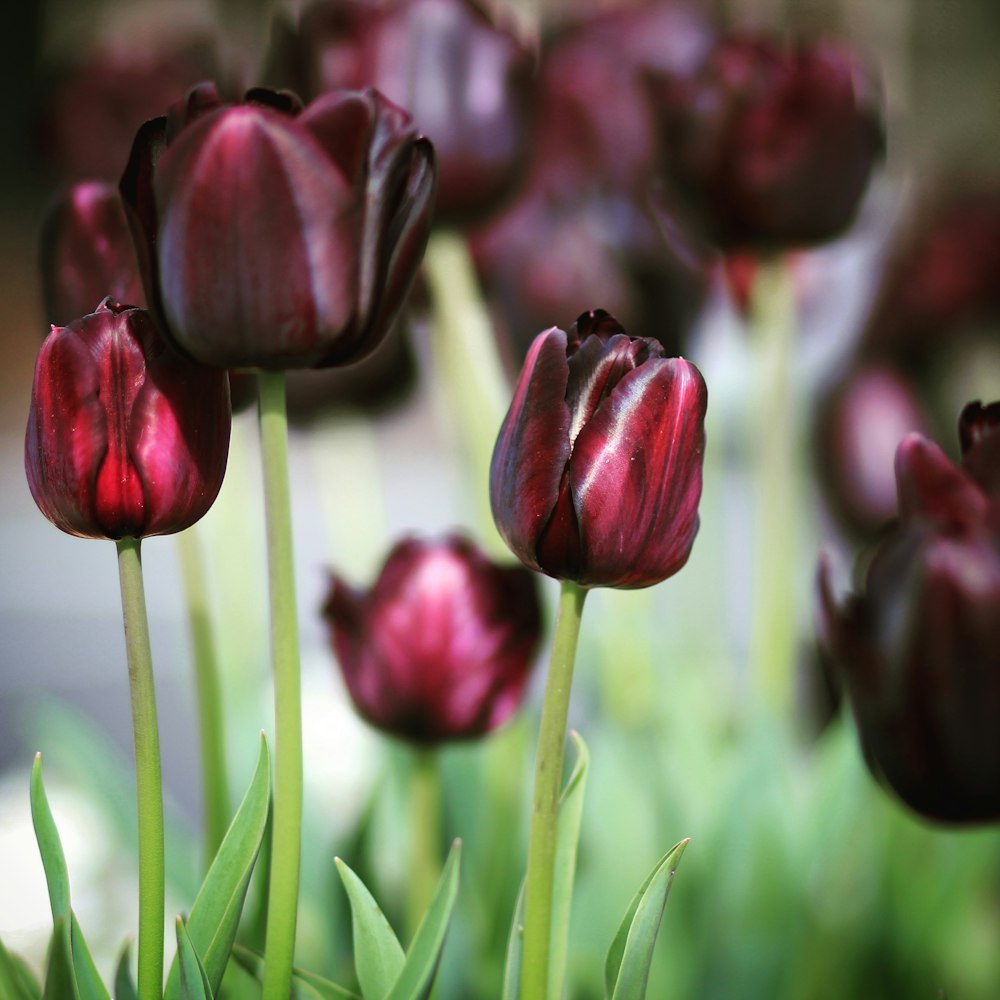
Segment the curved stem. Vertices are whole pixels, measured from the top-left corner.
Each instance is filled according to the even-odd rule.
[[[117,542],[118,562],[130,688],[137,791],[139,874],[138,988],[139,1000],[161,1000],[163,988],[164,917],[165,903],[164,830],[162,784],[157,716],[148,623],[144,592],[139,538],[124,538]]]
[[[548,989],[554,872],[559,799],[563,767],[569,703],[580,622],[586,590],[565,580],[561,586],[559,605],[543,705],[536,761],[535,779],[526,876],[524,939],[520,995],[523,1000],[546,1000]]]
[[[300,868],[302,808],[302,730],[300,662],[292,544],[290,492],[288,478],[288,444],[284,374],[279,372],[259,372],[259,415],[267,529],[272,655],[275,691],[275,768],[273,834],[269,887],[262,1000],[287,1000],[290,992],[296,929]]]
[[[433,749],[419,749],[414,752],[410,788],[411,843],[408,912],[408,930],[411,941],[420,924],[433,896],[442,868],[440,848],[441,818],[441,791],[437,752]]]
[[[204,844],[203,868],[208,869],[225,835],[230,821],[230,802],[225,760],[225,747],[221,684],[212,631],[204,560],[196,529],[190,528],[176,536],[192,641],[201,747]]]

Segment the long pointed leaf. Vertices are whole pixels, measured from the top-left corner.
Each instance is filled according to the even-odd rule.
[[[581,736],[576,731],[569,733],[576,750],[576,762],[560,798],[553,886],[553,897],[548,996],[555,998],[561,998],[565,973],[569,934],[569,924],[579,837],[589,765],[589,752]]]
[[[461,853],[461,840],[455,840],[450,851],[430,905],[419,926],[406,957],[405,964],[389,995],[389,1000],[422,1000],[429,995],[440,959],[458,891]]]
[[[405,953],[389,923],[371,894],[353,870],[338,858],[335,862],[349,899],[352,915],[352,929],[355,970],[364,1000],[385,1000],[400,974],[405,962]]]
[[[270,763],[266,741],[262,733],[258,761],[251,783],[200,889],[186,925],[186,932],[203,965],[212,994],[218,991],[235,938],[249,881],[259,850],[266,822],[270,792]],[[165,1000],[181,1000],[179,963],[175,958],[168,977]]]
[[[130,969],[130,946],[127,941],[121,951],[117,965],[114,980],[115,1000],[138,1000],[138,993]]]
[[[8,997],[12,1000],[39,1000],[41,992],[27,968],[14,956],[10,954],[0,941],[0,997]]]
[[[76,917],[71,910],[71,953],[75,977],[81,1000],[110,1000],[110,995],[99,974]]]
[[[524,922],[524,884],[522,880],[516,903],[507,945],[502,991],[500,1000],[519,1000],[521,971],[523,956]]]
[[[185,927],[183,920],[179,916],[176,921],[177,954],[179,973],[179,986],[181,1000],[213,1000],[213,994],[204,969]]]
[[[70,926],[70,887],[65,857],[59,836],[43,785],[41,753],[37,753],[34,759],[30,782],[30,802],[32,819],[36,838],[44,869],[53,921],[63,920],[63,932],[68,934]]]
[[[60,916],[55,921],[48,955],[43,996],[44,1000],[80,1000],[79,994],[73,969],[68,928],[64,917]]]
[[[608,952],[605,968],[605,981],[606,995],[613,1000],[644,1000],[653,951],[666,903],[679,860],[690,840],[685,839],[679,843],[659,861],[631,901]]]

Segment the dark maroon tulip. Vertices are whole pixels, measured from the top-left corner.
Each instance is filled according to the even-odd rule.
[[[716,244],[725,248],[773,249],[828,241],[840,233],[851,223],[874,166],[882,157],[884,142],[881,113],[872,76],[851,51],[828,42],[786,48],[763,39],[734,37],[718,44],[693,79],[670,77],[654,86],[659,94],[666,174]]]
[[[568,334],[556,327],[539,334],[529,352],[493,454],[490,482],[491,505],[498,529],[515,554],[530,568],[586,586],[637,588],[655,584],[677,572],[687,560],[698,528],[697,508],[701,491],[707,390],[699,370],[681,358],[665,358],[657,340],[631,338],[607,312],[597,311],[582,314]]]
[[[821,564],[819,584],[821,631],[832,661],[842,676],[857,719],[862,746],[873,774],[913,809],[932,819],[953,822],[1000,821],[1000,571],[1000,403],[985,408],[973,403],[962,416],[964,464],[956,467],[934,443],[914,433],[901,442],[896,459],[900,514],[899,526],[880,545],[870,563],[863,590],[839,605],[833,596],[828,564]]]
[[[411,114],[417,127],[434,143],[439,165],[439,188],[435,210],[435,221],[463,226],[491,212],[507,196],[520,173],[521,162],[529,144],[529,114],[535,63],[530,49],[508,24],[501,23],[479,0],[408,0],[379,4],[347,0],[323,0],[305,12],[287,57],[294,75],[286,84],[296,87],[304,75],[304,93],[313,96],[332,89],[373,86]]]
[[[911,431],[926,432],[928,425],[918,395],[902,375],[885,365],[867,364],[852,371],[832,393],[819,413],[816,458],[827,494],[836,512],[849,528],[870,536],[897,515],[897,492],[893,461],[897,446]]]
[[[294,96],[253,90],[244,104],[219,106],[208,88],[198,88],[166,117],[146,124],[138,137],[121,187],[135,229],[149,299],[162,317],[166,334],[189,356],[209,366],[273,369],[327,367],[360,359],[377,346],[401,307],[418,268],[428,235],[434,186],[434,156],[429,142],[417,135],[407,115],[376,91],[329,93],[302,110]]]
[[[135,253],[125,213],[117,188],[103,181],[86,181],[72,186],[53,202],[44,219],[40,242],[40,262],[46,320],[53,325],[65,325],[93,310],[96,304],[109,295],[116,301],[142,307],[146,304]]]
[[[106,29],[101,29],[91,45],[73,45],[70,56],[56,61],[46,87],[39,130],[43,151],[61,176],[74,180],[95,178],[115,183],[126,163],[136,130],[148,119],[159,114],[180,93],[204,79],[219,78],[221,65],[213,35],[206,23],[197,23],[174,5],[149,4],[130,16],[116,16]]]
[[[41,512],[60,529],[78,536],[114,539],[173,533],[187,528],[206,513],[218,493],[225,471],[231,425],[227,373],[199,366],[177,355],[160,339],[147,312],[106,299],[95,312],[48,334],[37,359],[25,445],[25,465],[30,490]]]
[[[451,535],[440,541],[403,540],[393,548],[371,592],[358,592],[333,575],[323,613],[329,627],[331,643],[355,707],[366,720],[386,732],[423,745],[480,736],[502,723],[519,707],[540,635],[540,612],[536,578],[521,566],[505,567],[493,563],[469,541]]]

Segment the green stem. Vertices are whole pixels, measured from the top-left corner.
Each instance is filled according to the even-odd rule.
[[[502,368],[490,317],[483,301],[477,275],[464,236],[440,230],[431,237],[424,260],[424,269],[433,307],[433,342],[435,366],[449,405],[447,423],[457,429],[470,464],[469,482],[479,491],[474,499],[479,512],[484,544],[497,554],[507,555],[507,550],[496,530],[490,509],[488,488],[490,463],[497,433],[510,404],[511,388]]]
[[[117,542],[118,562],[130,688],[137,792],[139,875],[138,991],[139,1000],[161,1000],[163,988],[164,917],[165,909],[164,826],[162,785],[158,728],[149,633],[143,582],[139,539],[125,538]]]
[[[789,269],[782,258],[762,261],[752,290],[751,323],[761,362],[759,418],[754,437],[758,450],[755,501],[754,605],[750,646],[750,674],[766,708],[785,715],[792,703],[797,634],[796,563],[798,552],[797,470],[798,422],[791,378],[796,326],[794,290]]]
[[[213,638],[206,579],[206,570],[199,538],[194,527],[177,535],[177,542],[192,641],[201,743],[204,850],[203,865],[206,870],[213,860],[224,837],[230,821],[230,801],[226,769],[221,683]]]
[[[262,998],[266,1000],[289,1000],[295,940],[300,870],[302,813],[302,736],[301,687],[297,615],[294,580],[290,494],[288,476],[288,445],[284,374],[280,372],[259,372],[259,415],[267,529],[272,655],[275,691],[275,768],[273,834]]]
[[[569,704],[576,650],[583,605],[587,591],[565,580],[561,586],[558,612],[543,705],[536,759],[535,781],[526,875],[524,941],[520,995],[523,1000],[546,1000],[548,988],[555,856],[557,835],[558,803],[561,787]]]
[[[410,789],[410,829],[411,841],[408,913],[408,930],[411,941],[420,924],[433,896],[442,868],[440,845],[442,801],[437,751],[423,748],[414,752]]]

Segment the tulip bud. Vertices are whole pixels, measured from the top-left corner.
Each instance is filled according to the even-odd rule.
[[[143,307],[145,302],[138,266],[125,212],[117,188],[104,182],[90,181],[75,184],[52,204],[43,223],[40,242],[40,257],[44,304],[48,322],[62,326],[89,312],[108,294],[113,300]]]
[[[953,464],[935,444],[913,433],[898,446],[896,464],[901,522],[871,558],[863,590],[839,605],[833,596],[828,563],[821,564],[819,582],[821,637],[844,680],[857,720],[862,747],[873,773],[913,809],[930,818],[954,822],[1000,821],[1000,744],[996,722],[1000,714],[1000,491],[996,470],[1000,447],[1000,403],[984,408],[975,403],[963,413],[962,434],[966,449],[962,468]]]
[[[452,535],[436,543],[405,539],[393,548],[371,592],[360,592],[333,575],[323,614],[329,626],[330,639],[351,698],[358,712],[371,724],[391,734],[422,745],[481,736],[504,722],[519,706],[540,635],[540,610],[535,577],[520,566],[503,567],[491,562],[470,542]]]
[[[425,139],[418,137],[405,113],[374,91],[330,93],[302,110],[291,96],[253,90],[243,105],[214,107],[200,90],[189,101],[140,131],[121,188],[137,234],[148,297],[159,311],[165,332],[183,352],[202,363],[220,367],[273,369],[323,367],[356,361],[375,348],[402,306],[421,259],[428,234],[434,183],[433,150]]]
[[[176,355],[159,337],[147,312],[104,300],[97,311],[48,334],[37,359],[25,445],[25,466],[30,490],[41,512],[60,529],[77,536],[114,539],[173,533],[187,528],[208,511],[221,486],[227,460],[230,424],[228,380],[224,371],[204,368]]]
[[[581,315],[569,334],[555,327],[538,335],[529,351],[493,453],[490,478],[491,504],[497,527],[511,549],[530,568],[586,586],[637,588],[655,584],[677,572],[688,558],[698,526],[697,508],[701,491],[707,390],[699,370],[681,358],[665,358],[657,340],[631,338],[607,312],[595,311]]]
[[[884,152],[883,128],[875,85],[855,54],[826,42],[787,50],[761,39],[732,38],[717,45],[696,76],[688,80],[666,79],[657,85],[663,125],[663,146],[668,178],[692,209],[713,241],[723,248],[769,249],[824,242],[838,235],[851,223],[872,170]]]

